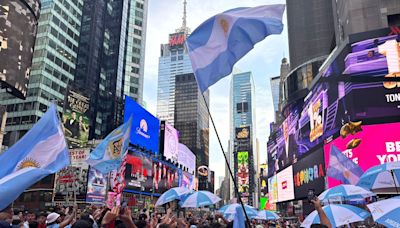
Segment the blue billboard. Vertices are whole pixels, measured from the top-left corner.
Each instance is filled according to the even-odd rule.
[[[159,150],[159,137],[160,121],[150,113],[141,106],[134,101],[131,97],[125,96],[124,119],[124,123],[128,121],[132,115],[132,124],[130,138],[130,143],[143,147],[155,154],[158,154]]]

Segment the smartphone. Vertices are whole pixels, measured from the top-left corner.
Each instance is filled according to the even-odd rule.
[[[309,189],[308,192],[308,196],[307,194],[308,198],[308,202],[311,203],[311,201],[316,199],[315,190],[313,189]]]
[[[128,203],[126,202],[128,201],[123,201],[121,205],[120,214],[124,214],[125,213],[125,209],[126,209]]]

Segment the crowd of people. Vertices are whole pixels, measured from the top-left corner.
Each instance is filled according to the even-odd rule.
[[[169,207],[164,214],[156,213],[150,213],[145,209],[141,210],[140,213],[133,213],[129,207],[116,206],[111,209],[104,207],[88,206],[83,209],[76,207],[55,207],[46,212],[35,213],[31,211],[17,211],[9,208],[0,213],[0,228],[12,227],[21,228],[97,228],[101,227],[108,228],[194,228],[206,228],[233,227],[235,221],[227,220],[221,213],[206,213],[195,215],[191,213],[185,213],[181,210],[175,210]],[[257,228],[270,227],[298,227],[299,224],[289,224],[278,222],[270,222],[253,220],[250,225]],[[319,202],[315,202],[315,206],[320,215],[322,226],[329,228],[331,227],[328,220],[321,209]]]

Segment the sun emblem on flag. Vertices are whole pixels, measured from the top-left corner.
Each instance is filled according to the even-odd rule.
[[[122,138],[119,139],[110,143],[109,144],[108,146],[109,156],[113,159],[119,158],[121,156],[122,148]]]
[[[40,166],[39,162],[38,162],[31,158],[27,158],[21,162],[20,163],[17,167],[17,170],[19,170],[30,167],[39,168]]]
[[[227,35],[229,28],[229,24],[227,20],[223,19],[221,19],[220,22],[220,24],[224,32],[225,36]]]

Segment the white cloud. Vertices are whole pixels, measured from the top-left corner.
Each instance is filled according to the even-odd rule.
[[[252,71],[255,84],[256,94],[257,137],[260,143],[260,149],[261,161],[265,161],[267,156],[266,151],[266,143],[269,132],[269,123],[273,121],[273,107],[269,82],[269,78],[279,74],[281,60],[284,54],[288,55],[287,32],[286,27],[284,31],[281,35],[275,35],[268,37],[263,41],[257,44],[254,49],[234,66],[244,71]],[[144,99],[150,112],[156,114],[157,92],[158,64],[158,60],[160,53],[160,44],[168,42],[168,34],[173,33],[175,29],[180,27],[182,23],[182,0],[151,0],[149,5],[147,31],[145,69]],[[241,7],[248,7],[268,4],[285,3],[285,0],[250,0],[246,1],[232,0],[202,0],[200,1],[188,0],[187,18],[188,26],[193,30],[204,21],[210,17],[216,14],[232,8]],[[230,76],[219,82],[211,88],[211,111],[223,146],[225,150],[227,149],[229,134],[229,86]],[[225,164],[220,147],[210,121],[210,166],[212,170],[216,171],[216,177],[224,175]]]

